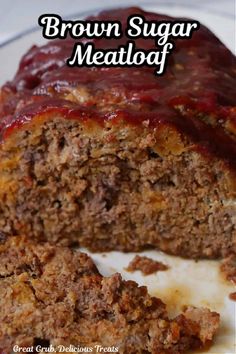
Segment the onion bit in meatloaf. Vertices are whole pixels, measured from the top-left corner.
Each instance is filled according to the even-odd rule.
[[[158,271],[165,271],[169,269],[169,267],[163,263],[152,259],[148,257],[136,255],[130,263],[126,269],[128,271],[133,272],[137,270],[139,270],[145,275],[149,275]]]
[[[61,246],[54,246],[47,243],[41,244],[36,244],[23,237],[11,237],[4,243],[0,245],[0,347],[3,353],[11,353],[13,345],[26,346],[32,346],[36,342],[43,341],[55,347],[59,345],[70,346],[68,345],[91,347],[98,345],[105,347],[119,347],[119,353],[128,354],[148,353],[157,354],[177,354],[186,352],[190,349],[199,348],[212,342],[213,337],[219,325],[219,315],[206,309],[189,307],[184,312],[173,319],[168,318],[165,305],[160,299],[150,296],[144,286],[139,287],[135,282],[122,280],[121,275],[117,273],[109,277],[103,277],[98,271],[91,258],[84,253]]]
[[[151,67],[92,67],[68,68],[65,61],[71,54],[75,41],[70,38],[52,41],[41,47],[33,46],[23,57],[14,79],[3,86],[0,95],[0,234],[7,236],[24,234],[33,239],[46,240],[53,243],[78,244],[96,251],[120,250],[125,251],[136,251],[151,247],[177,255],[193,258],[217,258],[236,250],[236,202],[236,58],[207,28],[202,25],[189,40],[175,40],[175,49],[169,59],[167,70],[163,76],[156,78]],[[143,15],[147,21],[175,21],[167,16],[143,11],[137,7],[103,12],[89,20],[121,20],[124,34],[128,16],[132,14]],[[125,36],[113,40],[105,39],[92,40],[96,48],[114,48],[127,42]],[[155,40],[136,38],[135,42],[137,47],[148,49],[155,47]]]

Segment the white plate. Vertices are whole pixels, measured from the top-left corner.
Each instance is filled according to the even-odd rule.
[[[125,272],[125,268],[133,257],[133,253],[125,254],[118,252],[112,252],[104,254],[92,254],[100,270],[105,275],[109,275],[117,271],[121,273],[125,279],[133,279],[141,285],[146,285],[151,294],[161,297],[167,304],[171,315],[174,315],[180,311],[182,305],[206,306],[221,313],[221,325],[220,330],[216,338],[215,343],[207,353],[218,353],[231,354],[236,353],[235,347],[236,307],[236,303],[230,301],[228,297],[229,293],[236,290],[230,284],[226,284],[219,274],[219,263],[214,261],[202,261],[196,262],[169,256],[157,251],[147,251],[142,253],[154,259],[162,261],[170,265],[170,270],[145,277],[139,272],[131,273]],[[217,36],[235,53],[234,30],[235,32],[233,15],[223,15],[215,11],[207,11],[196,4],[182,5],[170,2],[161,3],[153,5],[146,2],[144,8],[148,10],[168,14],[174,16],[182,16],[191,17],[200,21],[214,31]],[[17,68],[20,58],[32,44],[41,44],[46,41],[41,37],[41,31],[36,27],[23,33],[19,33],[16,38],[9,41],[0,47],[0,84],[12,78]],[[85,14],[81,14],[76,18],[81,18]],[[96,13],[97,9],[93,11]]]

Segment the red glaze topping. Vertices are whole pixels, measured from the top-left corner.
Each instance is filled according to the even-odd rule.
[[[7,136],[16,128],[30,120],[39,113],[55,111],[67,118],[74,118],[83,119],[91,118],[102,123],[108,119],[115,122],[120,116],[132,124],[141,124],[148,119],[150,127],[157,128],[161,124],[169,124],[189,135],[200,146],[203,151],[209,151],[224,159],[236,167],[236,145],[235,141],[236,123],[236,57],[206,28],[202,25],[199,30],[194,33],[191,39],[175,41],[176,48],[169,58],[167,69],[164,75],[159,77],[154,75],[154,69],[146,66],[125,68],[97,68],[93,67],[71,68],[67,67],[65,62],[71,55],[75,40],[70,39],[52,41],[41,47],[33,46],[22,59],[14,79],[3,86],[0,99],[2,103],[0,107],[0,125],[2,139]],[[174,20],[168,16],[145,12],[137,8],[129,8],[118,10],[106,11],[89,19],[110,20],[121,20],[124,33],[128,15],[141,14],[148,20]],[[96,48],[114,48],[127,42],[126,36],[118,39],[93,39]],[[151,49],[156,48],[154,40],[150,39],[136,39],[136,48]],[[83,38],[83,42],[89,41]]]

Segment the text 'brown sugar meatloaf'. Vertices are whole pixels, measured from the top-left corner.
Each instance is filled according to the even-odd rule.
[[[168,319],[165,307],[161,300],[148,295],[146,287],[139,287],[134,281],[124,281],[118,273],[108,277],[101,276],[92,261],[86,254],[67,248],[47,244],[35,244],[30,241],[20,237],[13,237],[0,246],[0,353],[11,354],[13,346],[30,347],[34,345],[51,346],[56,350],[59,345],[94,348],[94,352],[98,352],[95,346],[118,348],[112,351],[127,354],[151,353],[156,354],[173,354],[182,353],[189,349],[198,348],[211,342],[219,324],[219,315],[206,309],[189,307],[181,314],[172,320]]]
[[[154,68],[147,67],[79,68],[68,68],[65,63],[71,54],[74,43],[72,39],[52,41],[41,47],[33,46],[23,58],[14,79],[4,85],[1,91],[0,205],[0,230],[3,235],[25,234],[30,237],[53,242],[76,243],[97,251],[114,249],[132,251],[151,246],[175,254],[190,257],[219,257],[230,251],[236,250],[236,206],[235,202],[236,140],[236,58],[206,27],[202,26],[190,40],[176,40],[176,47],[169,59],[166,73],[160,77],[154,76]],[[91,19],[108,20],[121,20],[124,30],[128,15],[141,13],[148,20],[171,19],[166,16],[144,12],[137,8],[104,12]],[[116,40],[93,40],[97,48],[113,48],[127,41],[124,37]],[[136,48],[155,48],[154,40],[136,39]]]

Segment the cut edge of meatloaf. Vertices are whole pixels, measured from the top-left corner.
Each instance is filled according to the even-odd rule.
[[[30,121],[15,129],[3,141],[0,147],[0,231],[3,236],[22,234],[27,234],[29,238],[70,245],[77,244],[88,247],[91,251],[106,251],[110,250],[135,251],[150,247],[162,250],[169,253],[194,258],[216,258],[236,250],[235,211],[235,171],[226,165],[224,160],[208,153],[199,152],[198,147],[191,139],[167,123],[150,129],[147,121],[140,125],[128,123],[121,113],[115,120],[109,119],[102,123],[90,116],[84,113],[72,118],[56,109],[36,114]]]
[[[236,58],[206,26],[201,25],[189,40],[177,39],[164,75],[158,77],[154,75],[152,67],[69,67],[65,64],[76,42],[70,36],[64,40],[51,41],[40,47],[34,46],[22,57],[15,78],[3,86],[0,92],[0,230],[2,235],[25,234],[32,238],[70,244],[76,243],[97,251],[112,250],[135,251],[148,247],[157,248],[173,254],[194,258],[217,258],[236,251],[236,114],[235,102],[236,92]],[[116,48],[127,43],[126,30],[127,20],[131,14],[140,14],[148,21],[173,21],[177,19],[131,7],[105,11],[88,20],[110,21],[121,20],[123,35],[120,39],[91,39],[96,49]],[[135,38],[136,48],[148,50],[156,46],[155,38]],[[81,38],[78,43],[86,43],[87,39]]]
[[[173,354],[182,353],[190,349],[198,348],[211,343],[219,325],[219,315],[206,309],[189,307],[184,312],[173,319],[169,319],[163,302],[157,298],[148,295],[146,287],[137,285],[134,281],[124,281],[118,273],[108,277],[103,277],[98,271],[91,258],[84,253],[64,247],[55,245],[34,243],[23,237],[12,237],[0,245],[0,344],[1,352],[10,353],[14,344],[22,347],[31,346],[41,343],[54,346],[62,345],[67,346],[71,345],[91,347],[98,345],[105,347],[117,347],[120,353],[134,353]]]

